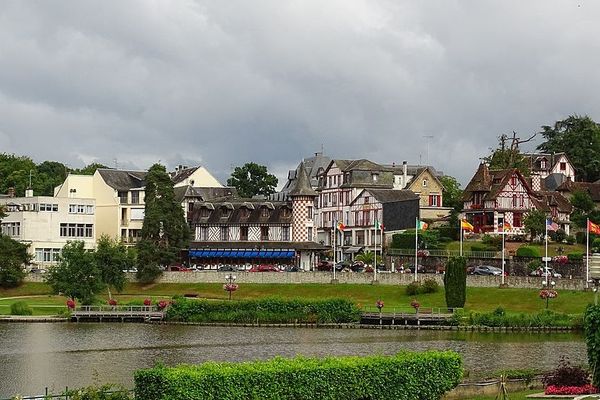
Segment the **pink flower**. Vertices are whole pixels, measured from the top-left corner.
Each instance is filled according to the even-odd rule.
[[[71,299],[67,300],[66,304],[69,309],[75,309],[76,305],[75,301]]]
[[[384,306],[384,302],[381,300],[377,300],[376,305],[376,306],[380,311]]]
[[[111,299],[108,300],[108,304],[112,306],[116,306],[117,305],[117,301],[116,300],[111,298]]]
[[[224,291],[233,292],[237,290],[238,290],[239,287],[238,284],[232,283],[228,283],[223,286]]]
[[[147,298],[143,301],[144,306],[150,306],[152,303],[151,299]]]
[[[598,393],[598,389],[590,384],[582,386],[559,386],[549,385],[545,390],[545,395],[578,395]]]
[[[167,307],[168,304],[167,301],[163,300],[160,300],[157,305],[160,310],[161,308],[161,310]]]
[[[420,308],[420,303],[415,299],[413,299],[410,304],[411,306],[417,310]]]

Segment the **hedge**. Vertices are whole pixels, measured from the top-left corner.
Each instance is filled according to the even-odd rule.
[[[463,308],[466,301],[466,257],[450,257],[446,266],[446,272],[444,275],[445,297],[447,308]]]
[[[171,368],[161,366],[135,371],[135,386],[136,400],[248,400],[252,399],[269,400],[303,399],[336,400],[401,399],[412,400],[439,399],[444,393],[457,386],[461,380],[463,371],[461,357],[453,352],[428,351],[421,353],[402,352],[394,356],[308,358],[300,357],[288,359],[278,357],[272,360],[237,363],[225,363],[209,362],[198,365],[182,365]]]
[[[361,314],[360,310],[355,303],[347,299],[328,299],[318,300],[269,298],[253,300],[235,301],[212,301],[182,298],[176,298],[167,310],[166,319],[174,321],[199,322],[260,323],[338,323],[359,322]]]
[[[517,249],[516,256],[523,257],[539,257],[541,256],[539,251],[536,247],[522,246]]]

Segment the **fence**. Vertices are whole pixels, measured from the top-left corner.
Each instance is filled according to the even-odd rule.
[[[433,250],[419,250],[419,256],[442,257],[448,258],[461,255],[459,250],[431,249]],[[489,251],[463,251],[462,256],[469,258],[483,258],[492,259],[501,258],[501,252]],[[386,252],[388,256],[415,256],[415,249],[404,249],[388,248]],[[507,259],[508,255],[506,255]]]
[[[46,386],[45,390],[45,394],[41,395],[26,396],[16,395],[10,398],[0,399],[1,400],[70,400],[74,398],[75,394],[79,389],[69,389],[67,386],[62,394],[55,394],[49,393],[49,390]],[[118,394],[129,395],[129,399],[134,399],[134,390],[118,390],[113,391],[100,391],[105,395]]]

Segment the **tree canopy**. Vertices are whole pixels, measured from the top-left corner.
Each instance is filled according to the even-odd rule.
[[[533,209],[527,213],[523,221],[524,226],[526,231],[530,234],[532,239],[545,232],[546,215],[542,210]]]
[[[138,245],[138,279],[145,281],[152,281],[161,274],[160,266],[167,266],[176,260],[181,250],[187,246],[189,238],[189,231],[181,204],[175,200],[173,184],[164,166],[155,163],[149,170],[146,178],[145,201],[145,215],[141,235],[141,239]]]
[[[121,292],[126,282],[125,271],[132,269],[135,265],[135,259],[132,253],[122,242],[114,240],[107,235],[103,235],[98,239],[95,254],[96,262],[100,272],[102,281],[107,285],[109,298],[113,298],[109,288],[113,287],[116,291]]]
[[[266,196],[274,193],[279,180],[273,175],[268,173],[266,165],[264,166],[251,162],[245,164],[241,167],[236,167],[227,182],[228,185],[236,188],[240,196],[243,197],[250,198],[256,195],[262,195]]]
[[[462,195],[463,197],[463,192],[460,187],[460,183],[453,176],[446,175],[439,178],[443,186],[443,204],[447,207],[451,207],[457,211],[461,211],[463,206]]]
[[[24,268],[25,265],[29,264],[31,258],[28,252],[28,245],[23,244],[5,235],[0,234],[0,287],[15,287],[20,285],[25,275]]]
[[[538,150],[551,153],[556,152],[565,152],[574,167],[576,171],[576,176],[578,180],[590,182],[600,179],[600,125],[587,116],[572,115],[563,120],[555,122],[554,126],[542,126],[541,134],[546,141],[538,146]]]
[[[497,170],[510,169],[514,168],[519,170],[524,176],[530,176],[530,167],[526,157],[524,157],[519,148],[519,144],[523,142],[519,141],[515,134],[511,140],[511,145],[507,144],[509,139],[506,134],[499,136],[499,146],[495,149],[490,149],[492,153],[483,159],[488,164],[490,169]]]
[[[589,193],[579,190],[575,190],[570,199],[569,199],[573,207],[573,211],[571,215],[571,220],[577,227],[585,229],[586,227],[588,217],[592,222],[596,223],[600,222],[600,211],[595,209],[595,204]]]

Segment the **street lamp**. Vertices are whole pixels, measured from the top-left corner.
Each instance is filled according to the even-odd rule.
[[[239,287],[239,285],[235,284],[236,276],[232,274],[229,274],[225,276],[226,283],[223,287],[225,291],[229,292],[229,300],[231,300],[232,296],[232,292],[236,291]]]

